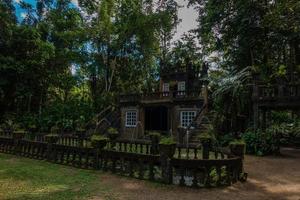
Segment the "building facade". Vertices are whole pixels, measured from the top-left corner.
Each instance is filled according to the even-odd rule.
[[[120,99],[121,115],[121,138],[136,139],[143,138],[148,132],[153,131],[159,132],[163,135],[171,135],[178,139],[179,129],[185,128],[190,125],[205,102],[207,98],[207,94],[205,89],[204,83],[201,78],[207,75],[207,70],[204,64],[201,70],[188,66],[181,68],[176,67],[175,69],[171,67],[163,68],[160,73],[160,83],[159,90],[160,91],[142,94],[128,94],[122,95]]]

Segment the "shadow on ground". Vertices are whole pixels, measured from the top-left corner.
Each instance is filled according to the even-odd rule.
[[[282,155],[278,156],[259,157],[251,156],[246,156],[245,164],[245,168],[249,175],[247,183],[237,183],[230,187],[209,189],[197,189],[183,188],[176,186],[167,186],[136,180],[111,175],[107,175],[101,179],[113,188],[115,192],[116,198],[132,200],[138,199],[155,200],[161,199],[168,200],[192,200],[197,199],[206,200],[300,200],[300,150],[284,148],[286,149],[282,149]],[[91,199],[93,200],[104,199],[100,196],[96,196]]]

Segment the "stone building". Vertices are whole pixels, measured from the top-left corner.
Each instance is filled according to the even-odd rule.
[[[164,135],[172,135],[177,138],[178,138],[180,128],[188,128],[195,118],[199,113],[206,101],[207,104],[207,95],[205,83],[202,78],[207,75],[207,66],[204,64],[200,70],[190,65],[183,67],[174,67],[170,66],[162,68],[160,72],[160,82],[159,91],[142,94],[128,94],[122,95],[120,99],[121,117],[121,138],[135,139],[142,138],[149,131],[157,131]]]

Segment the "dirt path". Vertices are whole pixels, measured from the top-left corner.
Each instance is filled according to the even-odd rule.
[[[109,187],[113,187],[112,194],[103,196],[101,194],[91,199],[94,200],[110,199],[147,200],[157,200],[161,199],[166,200],[195,200],[193,199],[210,200],[300,200],[300,150],[288,149],[287,148],[282,150],[282,156],[276,157],[262,157],[246,156],[245,164],[245,168],[249,175],[247,183],[237,183],[230,187],[218,189],[196,189],[184,188],[177,186],[166,186],[156,185],[152,183],[110,175],[106,175],[102,177],[102,181]]]

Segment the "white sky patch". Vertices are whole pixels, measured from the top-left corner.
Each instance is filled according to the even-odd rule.
[[[184,33],[186,33],[191,30],[197,28],[198,23],[197,20],[198,14],[197,12],[192,6],[188,8],[188,6],[187,8],[188,2],[185,0],[176,0],[176,1],[180,6],[184,6],[178,10],[178,17],[182,20],[180,24],[178,25],[176,34],[174,36],[173,41],[175,41],[179,40]],[[78,6],[78,0],[72,0],[72,3],[76,6]],[[80,13],[84,16],[86,15],[84,12]]]
[[[23,13],[20,14],[21,18],[25,18],[27,15],[27,14],[23,12]]]
[[[76,75],[77,69],[76,65],[72,64],[70,69],[73,76]]]
[[[176,34],[174,36],[173,41],[179,40],[183,34],[188,32],[189,30],[194,29],[197,27],[197,19],[198,15],[196,10],[192,7],[187,8],[188,3],[187,1],[181,0],[176,0],[179,5],[183,7],[179,9],[178,13],[178,17],[182,20],[180,24],[178,25]]]
[[[14,0],[15,3],[20,4],[20,1],[22,0]]]
[[[72,3],[76,6],[78,6],[78,0],[72,0]]]

